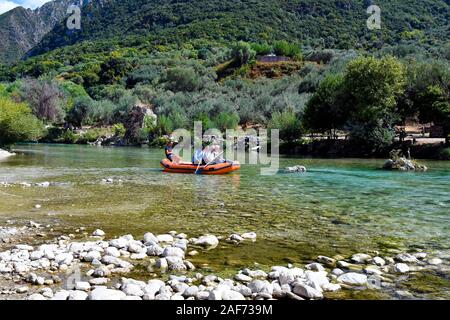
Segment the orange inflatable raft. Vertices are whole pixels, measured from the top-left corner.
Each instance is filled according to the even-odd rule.
[[[226,174],[240,169],[240,163],[236,161],[234,162],[229,161],[222,163],[217,164],[213,164],[206,166],[202,166],[198,167],[198,165],[190,164],[175,164],[167,159],[163,159],[160,163],[164,170],[164,172],[178,173],[201,174]]]

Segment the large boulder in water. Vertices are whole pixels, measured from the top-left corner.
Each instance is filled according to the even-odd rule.
[[[130,111],[124,124],[126,131],[123,140],[125,144],[139,144],[143,142],[140,139],[140,131],[144,126],[146,121],[151,121],[155,126],[157,118],[153,112],[151,106],[142,104],[143,103],[138,103],[134,105]]]
[[[390,159],[385,162],[382,169],[389,170],[410,171],[426,171],[429,169],[424,165],[422,165],[413,160],[409,160],[403,157],[402,157],[394,159]]]

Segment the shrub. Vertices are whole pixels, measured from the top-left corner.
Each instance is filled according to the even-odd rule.
[[[119,124],[115,124],[112,126],[112,130],[115,136],[118,137],[123,137],[125,134],[126,130],[123,124],[121,123],[117,123]]]
[[[220,112],[213,120],[213,122],[215,127],[223,132],[227,129],[235,129],[239,123],[239,117],[236,113],[232,113]]]
[[[450,160],[450,148],[443,148],[445,149],[441,149],[438,154],[438,158],[442,160]]]
[[[0,146],[7,146],[22,141],[36,140],[40,138],[43,132],[42,124],[40,122],[36,117],[32,115],[30,108],[25,103],[16,103],[9,99],[4,97],[0,97]]]
[[[181,91],[186,92],[195,91],[200,88],[200,84],[199,77],[193,69],[189,68],[174,68],[167,70],[165,80],[166,86],[169,90],[176,91]]]
[[[297,116],[293,111],[288,109],[282,112],[275,112],[270,120],[268,124],[269,129],[279,129],[279,137],[280,139],[288,142],[293,141],[297,139],[301,136],[302,129],[301,128],[301,123]]]
[[[70,130],[65,130],[60,137],[57,141],[57,142],[69,144],[74,144],[78,142],[79,136],[72,131]]]

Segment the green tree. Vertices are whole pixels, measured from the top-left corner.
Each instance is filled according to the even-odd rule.
[[[395,108],[397,104],[397,98],[404,92],[405,78],[404,69],[401,63],[395,57],[387,56],[381,59],[377,59],[373,57],[360,57],[350,62],[347,67],[344,78],[344,90],[347,97],[346,104],[350,112],[349,120],[350,128],[350,137],[354,139],[354,143],[373,152],[385,148],[393,142],[393,125],[396,121]],[[365,139],[355,138],[360,136],[365,133]],[[352,130],[357,130],[358,134],[352,134]]]
[[[0,97],[0,146],[8,146],[17,142],[36,140],[41,137],[43,130],[41,122],[36,117],[32,115],[31,110],[25,103],[16,103],[8,98]]]
[[[335,137],[335,129],[342,129],[348,119],[348,110],[345,106],[345,99],[343,90],[344,80],[342,75],[328,75],[320,84],[317,90],[308,102],[304,111],[302,119],[305,128],[309,129],[310,131],[323,133],[327,132],[330,137]]]
[[[232,49],[232,57],[240,66],[245,65],[254,61],[256,54],[255,50],[253,50],[250,44],[246,42],[241,41],[234,45]]]

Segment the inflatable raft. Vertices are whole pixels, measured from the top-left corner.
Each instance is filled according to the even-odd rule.
[[[213,164],[206,166],[202,166],[198,167],[198,165],[190,164],[175,164],[167,159],[163,159],[160,163],[164,170],[164,172],[179,173],[186,173],[195,174],[197,170],[197,174],[226,174],[240,169],[240,165],[239,162],[233,162],[229,161],[222,163],[217,164]]]

